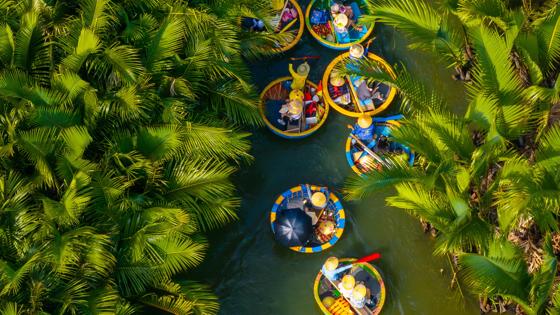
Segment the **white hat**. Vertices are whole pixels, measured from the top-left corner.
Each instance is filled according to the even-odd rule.
[[[365,49],[364,48],[361,44],[355,44],[353,45],[352,45],[349,51],[350,52],[350,56],[354,58],[359,59],[363,57]]]

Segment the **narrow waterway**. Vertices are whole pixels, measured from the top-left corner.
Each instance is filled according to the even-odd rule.
[[[348,224],[340,241],[330,250],[317,254],[302,254],[293,252],[275,243],[269,224],[269,211],[276,196],[290,187],[303,183],[327,185],[339,194],[345,180],[352,173],[344,157],[344,146],[348,132],[346,125],[354,122],[332,110],[326,124],[310,138],[299,141],[289,141],[276,137],[266,129],[256,130],[252,137],[254,162],[237,174],[235,179],[242,201],[238,222],[210,237],[211,248],[206,263],[196,273],[197,278],[212,285],[221,299],[221,314],[321,314],[313,299],[312,283],[324,260],[331,255],[342,257],[360,257],[378,251],[383,257],[375,263],[383,274],[387,289],[387,300],[382,314],[478,314],[478,307],[471,297],[461,298],[458,290],[450,290],[451,275],[449,263],[445,257],[437,258],[432,255],[433,240],[423,233],[417,220],[400,210],[385,206],[384,200],[390,191],[359,202],[343,201],[348,219]],[[402,37],[389,28],[378,24],[374,33],[376,38],[371,47],[371,51],[383,57],[392,64],[402,63],[414,74],[441,92],[458,113],[464,112],[464,91],[461,84],[451,80],[451,73],[434,60],[408,49]],[[307,33],[297,47],[281,58],[263,61],[254,65],[255,84],[261,89],[270,81],[278,77],[287,75],[290,56],[321,55],[319,60],[309,61],[312,68],[310,78],[314,82],[318,82],[326,66],[339,52],[323,48]],[[394,104],[382,115],[398,112],[398,104]]]

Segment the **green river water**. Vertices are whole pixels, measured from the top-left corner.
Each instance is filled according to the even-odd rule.
[[[347,217],[347,225],[340,241],[332,249],[316,254],[304,254],[293,252],[275,243],[269,223],[269,212],[277,195],[301,182],[329,186],[341,197],[340,191],[345,180],[352,172],[345,159],[344,146],[348,132],[346,125],[354,121],[331,109],[327,123],[315,134],[305,140],[291,141],[279,138],[264,128],[255,131],[252,137],[254,162],[244,167],[234,178],[243,202],[239,212],[240,221],[210,236],[211,248],[205,263],[192,276],[213,286],[222,301],[221,314],[272,314],[276,315],[303,314],[321,314],[313,298],[312,285],[315,277],[325,259],[332,255],[340,257],[360,257],[379,251],[383,257],[374,263],[381,271],[386,284],[387,298],[382,314],[478,314],[479,310],[474,298],[468,296],[461,299],[459,291],[450,289],[451,273],[448,258],[432,256],[434,239],[422,232],[419,222],[401,210],[385,206],[384,198],[392,192],[381,193],[359,202],[343,201]],[[456,112],[463,113],[465,106],[462,84],[451,80],[451,72],[436,61],[423,54],[409,50],[403,37],[388,27],[376,25],[375,40],[369,50],[383,57],[392,64],[402,63],[415,75],[443,93]],[[255,63],[253,67],[255,82],[259,89],[275,78],[287,75],[290,56],[321,55],[319,60],[310,61],[311,69],[310,79],[314,82],[319,81],[327,64],[341,52],[323,48],[307,32],[296,48],[280,58]],[[394,104],[383,115],[398,112],[398,104]]]

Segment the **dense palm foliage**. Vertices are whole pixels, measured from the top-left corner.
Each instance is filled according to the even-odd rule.
[[[457,71],[456,78],[464,80],[468,94],[468,108],[464,118],[452,113],[443,99],[402,69],[394,80],[380,72],[375,62],[360,62],[359,73],[370,78],[383,81],[400,89],[407,121],[393,133],[396,140],[411,147],[420,156],[413,169],[398,160],[392,161],[392,167],[363,177],[349,179],[346,194],[351,198],[360,198],[382,188],[395,187],[397,195],[387,198],[388,204],[406,210],[428,223],[436,234],[436,254],[453,254],[464,283],[476,293],[500,302],[514,302],[518,313],[542,314],[546,311],[555,314],[559,311],[560,293],[557,288],[557,261],[560,250],[558,239],[560,204],[560,126],[558,122],[560,46],[560,12],[557,1],[501,1],[495,0],[465,1],[446,1],[444,8],[435,8],[423,0],[407,1],[371,1],[373,15],[365,18],[379,20],[397,28],[410,38],[412,47],[436,53]]]
[[[216,299],[207,287],[199,283],[176,280],[176,276],[201,263],[208,245],[202,233],[222,226],[236,217],[235,209],[238,204],[229,178],[239,164],[249,160],[247,135],[237,131],[235,126],[259,123],[254,94],[240,48],[244,41],[233,19],[220,19],[214,2],[99,0],[9,0],[0,2],[0,308],[3,314],[30,314],[49,313],[72,314],[127,314],[154,309],[179,314],[212,314],[219,308]]]

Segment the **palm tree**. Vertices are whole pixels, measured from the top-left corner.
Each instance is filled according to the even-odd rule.
[[[517,304],[528,314],[542,314],[548,304],[556,305],[557,295],[549,284],[557,278],[554,254],[544,255],[545,235],[558,231],[559,194],[558,160],[559,134],[555,111],[557,105],[558,47],[556,27],[560,21],[556,6],[525,2],[523,6],[499,1],[449,1],[445,10],[437,10],[424,1],[403,2],[386,0],[372,3],[374,15],[365,19],[378,19],[401,30],[410,37],[413,46],[434,52],[457,70],[462,79],[467,79],[468,107],[464,118],[450,112],[444,99],[415,79],[401,67],[395,80],[383,73],[375,62],[359,61],[349,72],[388,84],[399,90],[407,120],[393,134],[394,138],[417,152],[419,158],[413,169],[398,160],[390,160],[392,167],[363,176],[348,179],[346,193],[349,198],[357,199],[387,187],[396,187],[396,195],[387,198],[388,204],[406,210],[430,224],[436,231],[436,253],[453,255],[458,258],[458,268],[468,286],[483,297],[504,298]],[[516,279],[507,287],[508,277]]]
[[[173,314],[215,314],[220,306],[208,286],[176,277],[203,262],[208,245],[203,233],[223,226],[236,218],[235,210],[239,204],[230,177],[240,164],[250,161],[248,135],[238,131],[239,126],[260,124],[254,93],[243,58],[239,31],[232,21],[219,18],[208,4],[187,2],[94,0],[66,1],[2,1],[3,24],[0,28],[0,200],[0,309],[7,313],[32,314],[47,312],[82,314],[93,313],[129,314],[156,309]]]
[[[490,245],[485,255],[473,254],[460,254],[459,263],[464,281],[473,291],[485,296],[498,296],[515,301],[526,314],[533,315],[546,313],[555,315],[560,309],[557,297],[560,293],[554,284],[557,271],[557,257],[553,251],[550,237],[548,237],[543,246],[545,251],[542,264],[535,272],[529,273],[528,267],[519,248],[504,240],[494,240]]]

